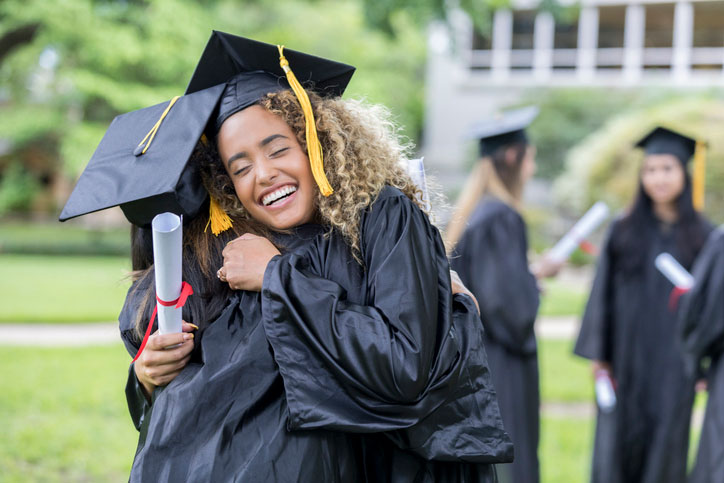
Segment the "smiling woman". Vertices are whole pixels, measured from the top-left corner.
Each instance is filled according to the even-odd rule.
[[[220,157],[232,181],[238,200],[246,209],[251,217],[276,230],[288,229],[312,221],[315,215],[316,186],[307,156],[291,128],[278,116],[258,105],[255,105],[231,115],[223,124],[217,139]],[[237,134],[244,133],[244,137]]]
[[[694,398],[694,376],[686,373],[677,339],[677,307],[670,305],[671,284],[655,267],[654,259],[663,252],[670,253],[689,270],[712,227],[695,208],[692,197],[692,181],[686,169],[698,143],[694,139],[664,128],[657,128],[638,143],[647,153],[640,171],[638,193],[630,209],[613,224],[599,260],[596,276],[585,312],[575,350],[576,354],[592,360],[593,371],[597,378],[610,377],[616,390],[615,407],[598,412],[592,470],[592,481],[686,482],[687,453],[691,410]]]
[[[209,213],[185,218],[184,277],[197,291],[184,308],[187,333],[152,335],[142,350],[138,333],[147,326],[153,304],[153,271],[147,229],[139,228],[134,244],[139,276],[130,291],[120,318],[122,334],[131,355],[139,357],[130,369],[126,395],[140,437],[130,481],[223,481],[419,481],[423,482],[496,481],[494,463],[511,461],[513,448],[504,430],[490,379],[476,304],[463,287],[453,284],[441,236],[421,208],[418,189],[401,167],[407,153],[384,109],[339,99],[353,67],[215,31],[190,83],[190,93],[177,101],[182,106],[189,106],[197,91],[213,93],[214,108],[203,137],[184,140],[184,146],[196,143],[190,166],[197,166],[210,197]],[[222,211],[233,222],[214,236],[202,228]],[[299,85],[291,70],[310,82],[309,93]]]

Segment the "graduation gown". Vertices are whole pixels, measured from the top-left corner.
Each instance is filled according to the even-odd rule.
[[[261,292],[237,292],[219,318],[208,326],[197,342],[199,354],[167,387],[155,390],[151,406],[145,401],[132,371],[126,391],[132,416],[141,432],[130,481],[367,481],[371,482],[496,481],[494,463],[512,460],[512,445],[504,431],[489,375],[477,311],[469,296],[451,294],[448,266],[440,236],[421,211],[399,191],[388,186],[361,218],[361,252],[364,268],[354,260],[344,240],[336,233],[326,236],[322,227],[307,225],[280,241],[288,250],[268,263]],[[134,301],[129,298],[121,316],[122,333],[130,335],[128,323],[134,311]]]
[[[698,483],[716,483],[724,481],[724,362],[721,357],[724,352],[724,227],[712,232],[693,267],[695,286],[680,298],[680,313],[681,331],[686,367],[691,374],[697,376],[703,372],[704,366],[708,361],[706,375],[709,395],[697,453],[696,463],[688,481]]]
[[[611,363],[617,399],[616,407],[609,414],[598,410],[591,479],[595,483],[655,483],[685,481],[690,420],[694,394],[694,379],[685,372],[677,337],[677,312],[668,307],[673,286],[655,267],[654,259],[659,253],[668,252],[681,261],[675,238],[678,226],[658,223],[651,227],[651,240],[641,269],[624,271],[612,248],[610,238],[622,221],[616,220],[599,258],[597,270],[574,351],[578,356]]]
[[[451,265],[478,300],[485,332],[484,339],[493,381],[497,394],[504,426],[510,435],[516,451],[513,464],[498,465],[499,478],[502,482],[531,483],[539,481],[539,465],[537,453],[539,438],[539,377],[534,324],[539,304],[539,292],[536,279],[528,269],[526,228],[522,217],[508,205],[492,197],[487,197],[480,201],[470,218],[468,227],[459,241],[451,258]]]

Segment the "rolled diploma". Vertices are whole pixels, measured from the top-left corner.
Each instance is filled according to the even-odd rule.
[[[182,221],[180,217],[169,212],[156,215],[152,221],[152,230],[155,274],[156,292],[157,297],[164,301],[169,302],[176,300],[180,295],[182,284]],[[182,332],[182,309],[174,306],[165,306],[157,302],[158,327],[161,334]]]
[[[430,211],[430,204],[423,161],[424,158],[417,158],[408,160],[407,170],[414,183],[422,190],[422,200],[420,200],[428,211]]]
[[[551,250],[548,255],[551,260],[559,262],[565,261],[581,243],[587,237],[604,221],[606,220],[609,214],[609,210],[605,202],[599,201],[591,207],[577,223],[564,236]]]
[[[693,276],[682,266],[678,262],[673,256],[666,252],[663,252],[656,257],[655,261],[655,265],[660,272],[676,287],[687,290],[693,286],[694,282]]]

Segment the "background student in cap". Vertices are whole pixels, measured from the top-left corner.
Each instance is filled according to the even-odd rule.
[[[519,212],[524,187],[535,171],[535,148],[529,141],[524,129],[537,117],[537,108],[529,107],[508,112],[495,119],[488,120],[474,127],[472,135],[479,139],[480,158],[460,196],[451,221],[446,231],[446,242],[452,267],[478,300],[485,332],[484,340],[505,429],[510,435],[514,445],[514,463],[497,466],[501,482],[539,482],[539,466],[537,452],[539,437],[539,386],[537,353],[534,326],[539,303],[538,277],[553,276],[561,266],[544,260],[532,273],[528,267],[526,225]]]
[[[685,365],[688,374],[693,378],[705,377],[708,394],[707,405],[697,451],[696,462],[688,481],[694,483],[712,483],[724,480],[724,447],[721,443],[721,437],[724,432],[724,366],[722,359],[724,352],[724,226],[712,232],[693,266],[692,272],[695,282],[691,290],[681,296],[679,318]]]
[[[389,129],[381,110],[338,98],[352,74],[352,67],[214,31],[185,96],[176,101],[182,106],[211,89],[216,97],[206,128],[207,141],[199,144],[203,185],[210,192],[209,215],[200,215],[221,238],[238,219],[260,225],[259,236],[248,233],[227,245],[219,262],[218,279],[233,289],[220,315],[196,338],[197,356],[164,388],[144,371],[131,370],[127,392],[129,406],[142,430],[130,480],[218,481],[496,481],[493,463],[511,460],[512,447],[502,425],[489,377],[474,301],[466,295],[452,293],[449,270],[440,236],[418,204],[418,190],[398,165],[406,151]],[[152,287],[133,286],[120,319],[147,322],[153,305],[147,296]],[[173,126],[174,107],[169,109],[156,135]],[[201,134],[190,133],[180,142],[193,148]],[[308,93],[294,77],[314,82]],[[155,139],[146,153],[165,148]],[[148,384],[154,390],[149,401],[142,388]],[[154,360],[141,356],[142,365],[155,366]],[[201,237],[199,229],[186,231]]]
[[[699,193],[701,182],[697,177],[693,183],[686,167],[697,149],[697,141],[665,128],[658,127],[636,144],[646,151],[641,168],[638,191],[630,209],[613,224],[600,257],[595,278],[575,348],[575,354],[592,360],[594,372],[607,371],[612,378],[618,402],[610,412],[598,411],[592,470],[592,482],[685,482],[690,418],[694,394],[694,380],[684,369],[676,328],[676,308],[669,302],[673,286],[655,267],[654,260],[661,252],[667,252],[689,270],[712,228],[695,208],[691,192]]]

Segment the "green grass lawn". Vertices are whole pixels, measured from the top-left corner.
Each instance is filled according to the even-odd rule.
[[[131,264],[127,257],[32,255],[6,254],[0,253],[0,289],[4,300],[0,307],[0,322],[32,322],[55,323],[106,321],[116,320],[130,283],[127,276]],[[587,293],[577,287],[554,281],[549,281],[542,299],[540,314],[544,316],[577,315],[581,313]]]
[[[549,416],[543,414],[541,418],[541,439],[539,449],[539,458],[541,470],[541,482],[546,483],[584,483],[590,480],[590,468],[592,445],[595,426],[594,418],[565,418]]]
[[[572,354],[573,341],[561,340],[539,339],[539,366],[541,386],[541,400],[546,401],[552,401],[569,403],[590,402],[594,399],[593,382],[589,361],[576,356]]]
[[[127,274],[130,269],[130,263],[127,257],[50,256],[0,254],[0,290],[3,302],[0,306],[0,322],[73,322],[112,321],[117,319],[130,283]]]
[[[539,310],[539,316],[561,316],[576,315],[578,316],[582,314],[589,294],[590,287],[586,286],[573,285],[569,282],[565,283],[554,279],[544,281],[544,291],[541,297],[541,302]]]
[[[138,435],[128,415],[123,391],[130,358],[122,344],[95,348],[0,348],[0,425],[3,435],[0,440],[0,481],[12,482],[41,481],[127,481]]]
[[[3,429],[3,436],[0,440],[0,481],[126,481],[138,438],[127,413],[123,390],[130,359],[121,344],[112,346],[84,348],[0,348],[0,395],[0,425]],[[542,416],[540,456],[544,483],[586,481],[592,437],[592,420],[569,417]],[[554,372],[543,365],[542,378],[544,388],[552,386],[547,379],[564,380],[579,380],[574,364],[558,365]],[[557,341],[543,341],[541,361],[566,362],[567,346]]]

